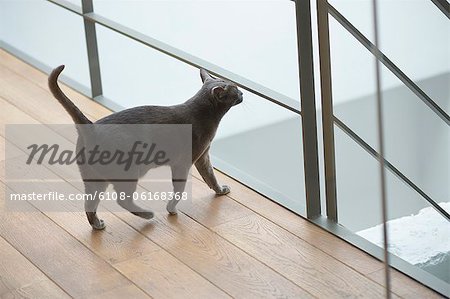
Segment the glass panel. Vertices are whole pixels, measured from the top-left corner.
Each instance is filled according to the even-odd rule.
[[[120,106],[128,108],[143,105],[172,105],[185,101],[197,92],[201,85],[200,75],[197,69],[150,48],[142,44],[123,36],[100,25],[96,25],[98,45],[104,96]]]
[[[449,171],[450,133],[447,125],[407,88],[386,68],[382,67],[382,82],[384,111],[385,141],[385,156],[389,161],[430,196],[437,201],[445,201],[450,199],[450,191],[446,183],[450,181]],[[340,34],[332,37],[332,68],[334,107],[334,114],[374,148],[378,149],[377,135],[376,102],[374,83],[374,63],[373,56],[360,45],[343,29],[335,28]],[[431,86],[435,83],[433,77],[422,81],[423,86]],[[331,26],[340,26],[334,22],[331,22]],[[339,36],[339,43],[335,40]],[[341,51],[346,47],[347,51]]]
[[[450,64],[450,23],[444,14],[430,0],[401,1],[383,0],[379,1],[379,30],[380,48],[388,58],[392,61],[445,111],[450,114]],[[352,1],[348,0],[333,0],[329,2],[337,9],[359,30],[373,43],[373,24],[371,0]],[[387,81],[383,83],[388,87],[393,87],[398,84],[394,81]],[[331,34],[335,33],[333,28]]]
[[[299,99],[299,92],[294,4],[290,1],[135,1],[131,2],[116,0],[112,1],[94,1],[96,13],[192,54],[254,81],[266,87],[274,89],[295,99]]]
[[[382,222],[381,212],[379,170],[379,166],[378,162],[339,128],[335,127],[337,181],[339,222],[349,229],[355,232],[378,225]],[[426,206],[426,201],[419,195],[396,177],[389,172],[387,173],[388,197],[395,200],[389,200],[389,218],[394,219],[409,215]]]
[[[77,88],[86,94],[90,93],[90,84],[83,22],[82,18],[55,5],[46,1],[33,1],[17,0],[15,1],[0,1],[0,37],[6,49],[42,68],[49,70],[61,64],[67,65],[63,77],[68,77]]]
[[[396,77],[383,66],[381,67],[385,153],[386,158],[405,175],[425,192],[444,207],[449,208],[450,192],[448,185],[450,178],[450,131],[447,125]],[[387,170],[386,175],[390,242],[389,251],[411,264],[423,269],[445,282],[449,283],[448,270],[450,266],[449,223],[431,207],[427,201],[394,174]],[[341,26],[334,19],[330,18],[331,55],[334,105],[334,114],[378,152],[378,146],[374,57]],[[379,163],[336,125],[335,129],[338,214],[339,223],[382,248],[381,222],[382,224]],[[439,78],[431,75],[424,69],[421,77],[416,82],[425,90],[431,90],[442,98],[447,98],[448,85],[442,86],[446,76]],[[365,15],[367,11],[361,8],[360,15]],[[356,11],[363,1],[352,8]],[[370,27],[370,19],[363,23]],[[381,16],[380,20],[382,24],[385,18]],[[430,42],[433,47],[439,44]]]
[[[251,94],[245,93],[243,106],[238,107],[228,115],[221,125],[221,129],[212,146],[213,159],[218,167],[241,182],[253,188],[286,207],[302,215],[306,215],[302,139],[301,120],[299,116]],[[268,117],[260,117],[264,114]]]

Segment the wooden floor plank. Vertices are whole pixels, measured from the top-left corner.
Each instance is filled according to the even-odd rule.
[[[122,273],[128,277],[136,284],[156,298],[230,298],[227,294],[212,285],[190,269],[189,267],[182,265],[167,252],[162,249],[137,258],[116,264],[115,267]]]
[[[0,238],[0,298],[70,298],[70,296],[66,293],[14,248],[1,237]]]
[[[154,242],[179,259],[225,291],[233,297],[248,298],[271,298],[276,297],[309,298],[311,295],[260,262],[234,246],[216,234],[181,213],[175,216],[156,214],[156,218],[151,222],[145,223],[128,213],[119,216]]]
[[[232,220],[253,215],[255,213],[225,196],[217,196],[214,191],[209,188],[203,181],[193,177],[192,180],[192,203],[179,207],[183,212],[193,218],[207,227],[213,227]]]
[[[320,298],[329,298],[336,295],[340,297],[358,297],[383,298],[385,294],[385,289],[376,283],[358,273],[344,264],[340,262],[264,218],[258,215],[242,218],[214,227],[215,231],[253,256],[256,256],[267,265],[304,288],[312,294]]]
[[[84,246],[40,212],[30,206],[31,212],[13,212],[0,210],[0,234],[3,238],[51,279],[68,294],[75,297],[87,297],[91,295],[98,295],[112,289],[130,286],[131,282]],[[5,191],[0,192],[0,201],[4,201]]]
[[[242,293],[248,295],[271,297],[278,297],[284,295],[288,295],[292,296],[297,295],[308,296],[305,292],[288,281],[281,276],[265,266],[254,260],[225,241],[210,231],[197,224],[197,230],[201,230],[200,237],[204,240],[202,248],[197,247],[198,244],[188,237],[190,236],[182,232],[176,232],[166,226],[165,229],[159,229],[160,234],[158,239],[159,245],[181,260],[195,270],[227,292],[236,296]],[[75,219],[74,214],[45,213],[63,227],[67,229],[71,232],[71,226],[75,226],[75,231],[80,225],[81,220],[85,222],[84,219]],[[217,249],[218,244],[220,244],[221,254],[221,259],[217,261],[217,256],[208,257],[207,263],[200,265],[192,258],[195,254],[199,256],[204,255],[204,246],[207,246],[214,253]],[[176,250],[172,251],[165,248],[167,236],[171,236],[177,239],[185,238],[184,244]],[[34,191],[42,193],[47,192],[41,183],[34,184],[31,182],[25,187],[29,187],[29,192]],[[146,223],[146,222],[128,213],[122,216],[132,222],[141,225]],[[198,292],[202,290],[200,283],[197,280],[195,287],[189,286],[192,291]],[[219,275],[216,269],[213,272],[214,276],[207,270],[213,268],[223,268],[223,270],[228,270],[228,273],[221,271]],[[111,242],[102,242],[100,247],[103,252]],[[215,263],[222,261],[224,257],[228,257],[226,265],[222,263],[217,265]],[[141,268],[132,266],[135,270],[130,273],[142,272]],[[41,179],[53,179],[45,174],[40,174]],[[235,265],[231,272],[227,267],[230,263]],[[87,241],[75,232],[73,232],[83,242]],[[191,258],[187,259],[185,252],[189,250]],[[147,277],[141,273],[141,275],[134,274],[133,279],[136,277]],[[186,220],[195,226],[195,222],[186,217]],[[185,281],[179,281],[178,287],[182,287]],[[248,289],[241,291],[242,285],[247,285]],[[236,282],[241,282],[241,288],[236,287]],[[206,293],[212,293],[212,285]],[[92,243],[87,245],[96,249]],[[97,234],[103,234],[103,232],[97,232]],[[124,272],[127,276],[130,272]],[[165,261],[167,264],[171,259]],[[57,190],[56,191],[63,192],[63,190]],[[137,282],[142,284],[142,280]],[[36,174],[30,174],[36,177]],[[27,192],[26,189],[21,192]],[[230,255],[236,259],[230,258]],[[252,268],[248,268],[251,264]],[[105,213],[101,216],[104,217]]]
[[[393,292],[401,296],[402,298],[409,299],[423,298],[432,299],[445,298],[420,283],[413,280],[407,276],[395,270],[391,270],[391,285]],[[385,276],[384,269],[375,272],[367,275],[368,277],[377,282],[381,285],[385,286]]]
[[[305,292],[270,269],[249,257],[210,231],[197,224],[197,230],[202,230],[200,235],[204,240],[204,245],[214,252],[219,243],[222,251],[221,256],[229,257],[229,255],[236,257],[236,261],[228,257],[226,265],[231,264],[236,266],[231,271],[222,265],[215,265],[218,256],[208,257],[209,264],[200,265],[192,258],[187,259],[184,253],[187,249],[191,254],[204,255],[203,246],[201,251],[196,247],[197,243],[192,243],[189,233],[186,235],[182,232],[174,232],[172,228],[159,229],[159,245],[220,287],[226,291],[236,296],[240,294],[269,297],[276,297],[286,294],[307,296]],[[98,250],[92,240],[78,233],[79,227],[87,227],[83,216],[76,217],[76,214],[46,213],[51,218],[95,251]],[[178,280],[178,289],[185,287],[189,288],[192,292],[213,294],[213,288],[206,289],[202,288],[200,281],[192,280],[192,274],[188,281]],[[126,266],[128,261],[120,264],[123,269],[125,275],[132,275],[133,281],[139,277],[147,277],[144,272],[149,270],[137,267],[139,263]],[[164,247],[168,235],[178,239],[183,238],[187,240],[184,245],[172,251]],[[136,224],[143,225],[154,225],[127,213],[121,216]],[[41,184],[28,183],[29,192],[34,191],[43,193],[47,192]],[[106,242],[102,241],[99,254],[106,259],[109,255],[104,253],[113,242]],[[120,234],[120,230],[113,226],[106,238],[110,238],[110,234]],[[221,271],[219,275],[217,271],[209,272],[211,268],[223,268],[230,273]],[[54,179],[47,173],[39,175],[42,179]],[[145,281],[139,280],[135,282],[144,288]],[[251,287],[244,291],[240,289],[246,284]],[[195,222],[185,217],[188,222],[195,226]],[[236,287],[235,282],[241,282],[241,288]],[[173,280],[162,280],[166,283],[177,282]],[[109,228],[111,219],[105,219]],[[171,263],[166,254],[165,263]],[[162,294],[164,290],[157,290],[157,294]],[[103,219],[108,213],[101,213]],[[104,232],[96,232],[98,236]],[[170,277],[171,272],[164,277]],[[167,269],[174,269],[172,265]],[[130,267],[135,270],[130,272]],[[253,275],[252,271],[258,272]],[[192,248],[188,247],[189,242]],[[55,190],[62,192],[64,190]],[[222,257],[219,261],[225,259]],[[193,282],[195,287],[191,286]]]
[[[216,173],[218,178],[223,184],[227,184],[231,186],[231,192],[228,196],[234,200],[254,211],[318,248],[354,269],[363,274],[368,274],[383,268],[383,264],[366,253],[327,232],[286,209],[284,209],[275,203],[266,199],[254,191],[218,171]],[[198,176],[194,171],[194,176]]]
[[[82,243],[117,269],[124,275],[155,298],[174,298],[175,291],[188,290],[193,294],[198,294],[205,298],[207,293],[216,298],[227,297],[225,293],[175,258],[162,250],[155,244],[111,213],[104,211],[99,213],[108,226],[102,231],[92,231],[83,212],[43,212],[54,221]],[[81,191],[68,184],[63,184],[64,191],[57,188],[61,185],[53,186],[52,190],[47,190],[45,184],[31,182],[21,188],[21,192],[30,192],[46,193],[50,191],[55,191],[63,193],[78,193]],[[168,267],[162,268],[158,271],[151,271],[136,262],[140,256],[147,256],[154,252],[158,252],[154,257],[158,255],[163,258]],[[59,179],[57,175],[50,172],[41,172],[37,174],[27,171],[33,177],[39,177],[43,180],[52,180]],[[70,202],[59,202],[60,211],[73,211],[78,209]],[[176,277],[182,272],[186,279],[182,280],[168,279],[172,277]],[[127,285],[124,290],[130,290]],[[145,220],[139,219],[140,221],[145,222]],[[120,265],[119,269],[116,264]]]
[[[91,299],[107,299],[116,298],[121,299],[125,298],[140,299],[144,299],[153,298],[148,295],[149,294],[144,293],[141,289],[136,288],[135,285],[129,285],[127,286],[121,287],[109,290],[99,294],[90,295],[88,298]]]
[[[222,173],[218,171],[216,173],[218,178],[222,183],[230,185],[232,191],[228,196],[234,200],[248,207],[262,216],[299,237],[307,242],[339,260],[375,282],[379,283],[383,280],[375,274],[382,275],[384,268],[382,263],[363,251],[347,243],[286,209],[281,208],[275,203],[266,199],[252,190]],[[392,291],[398,295],[409,294],[411,289],[420,294],[433,294],[438,297],[441,297],[436,292],[406,276],[396,271],[392,273],[397,272],[403,279],[399,280],[397,276],[397,280],[396,286]],[[193,175],[198,178],[199,174],[193,171]]]
[[[222,220],[225,224],[212,228],[222,236],[259,259],[277,271],[303,287],[316,296],[322,297],[337,293],[347,296],[351,294],[358,294],[362,295],[367,292],[376,297],[384,297],[384,290],[378,284],[359,274],[332,257],[301,239],[276,225],[257,214],[252,214],[250,210],[227,197],[214,198],[213,196],[206,196],[203,206],[210,205],[210,209],[202,208],[195,204],[191,207],[182,209],[188,215],[204,225],[211,228],[210,215],[220,214],[217,210],[218,206],[213,204],[215,200],[220,200],[220,204],[234,207],[223,211],[230,211],[228,221],[226,215]],[[279,238],[284,238],[274,248],[270,249],[270,243],[260,231],[252,234],[254,243],[244,238],[250,233],[241,224],[251,225],[252,221],[257,225],[263,223],[265,228],[277,233]],[[307,286],[307,282],[314,282],[315,277],[322,277],[317,283]],[[205,185],[203,193],[208,194],[208,189]],[[317,234],[311,238],[323,237]],[[305,256],[297,260],[301,255]],[[312,273],[307,271],[313,269]]]

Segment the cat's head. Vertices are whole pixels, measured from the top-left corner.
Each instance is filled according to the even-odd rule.
[[[210,95],[211,99],[220,103],[231,107],[240,103],[243,101],[243,93],[240,91],[235,83],[223,79],[217,78],[212,77],[206,70],[202,69],[200,71],[200,76],[203,83],[203,87],[207,89]]]

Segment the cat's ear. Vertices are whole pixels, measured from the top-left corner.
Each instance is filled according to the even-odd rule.
[[[204,69],[200,69],[200,75],[203,83],[208,79],[212,79],[211,75],[205,70]]]
[[[211,89],[211,95],[216,99],[219,101],[222,101],[225,97],[227,92],[225,87],[221,86],[217,86]]]

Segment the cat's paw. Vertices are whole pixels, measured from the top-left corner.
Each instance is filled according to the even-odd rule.
[[[91,226],[92,226],[93,229],[98,230],[103,230],[106,226],[104,221],[100,219],[96,218],[98,219],[95,219]]]
[[[176,215],[178,212],[176,207],[171,204],[169,203],[171,202],[169,202],[166,207],[166,209],[170,215]]]
[[[177,215],[178,213],[177,209],[175,208],[172,209],[172,208],[167,207],[166,209],[170,215]]]
[[[216,190],[216,195],[224,195],[230,193],[230,191],[231,191],[229,186],[225,185],[221,186],[219,191],[217,192]]]

